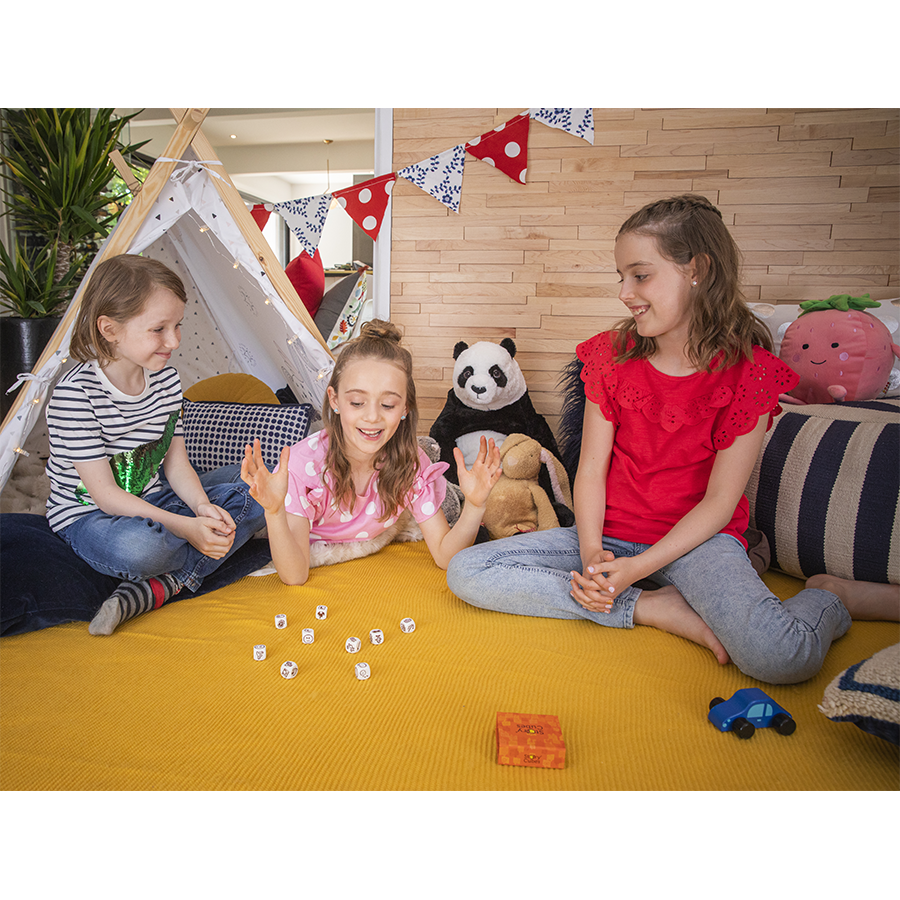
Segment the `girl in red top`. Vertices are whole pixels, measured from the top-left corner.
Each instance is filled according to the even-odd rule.
[[[629,628],[637,624],[651,625],[707,646],[721,665],[733,661],[746,674],[771,683],[794,683],[817,674],[831,642],[850,628],[850,613],[836,594],[809,588],[783,604],[768,590],[751,565],[743,535],[748,525],[748,505],[743,493],[773,416],[779,412],[778,396],[795,386],[799,377],[773,354],[771,337],[743,300],[738,283],[739,253],[719,211],[702,196],[688,195],[650,204],[630,217],[620,229],[614,249],[622,299],[631,317],[578,346],[586,397],[579,465],[573,490],[576,525],[479,545],[457,554],[447,572],[451,590],[472,605],[519,614],[560,618],[588,618],[600,624]]]

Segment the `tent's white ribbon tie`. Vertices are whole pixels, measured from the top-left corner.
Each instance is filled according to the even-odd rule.
[[[35,381],[44,386],[49,385],[55,375],[51,375],[34,374],[30,372],[25,373],[19,373],[15,382],[12,386],[7,389],[6,393],[8,394],[14,391],[27,381]]]
[[[166,162],[172,162],[185,167],[172,173],[171,180],[183,181],[190,172],[204,170],[220,180],[224,180],[218,173],[209,168],[211,166],[223,166],[223,162],[216,160],[188,160],[173,158],[159,157],[157,161]]]

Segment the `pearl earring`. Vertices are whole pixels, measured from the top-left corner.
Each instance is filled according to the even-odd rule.
[[[692,286],[697,286],[698,282],[695,280],[692,281]]]

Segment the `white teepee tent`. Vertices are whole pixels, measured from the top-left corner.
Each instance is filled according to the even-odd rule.
[[[68,364],[69,338],[83,292],[98,261],[123,253],[142,254],[162,261],[181,276],[190,299],[182,330],[182,343],[172,360],[185,386],[219,372],[243,372],[257,376],[274,390],[288,385],[300,402],[310,402],[316,411],[321,406],[334,358],[200,128],[206,109],[172,109],[178,123],[172,139],[96,257],[60,325],[34,369],[20,389],[0,432],[0,490],[5,485],[25,441],[42,414],[46,399]]]

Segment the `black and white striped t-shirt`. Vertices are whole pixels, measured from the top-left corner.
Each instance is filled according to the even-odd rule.
[[[81,482],[73,463],[113,458],[117,454],[144,446],[161,438],[171,417],[182,405],[181,383],[176,369],[170,366],[158,372],[145,371],[145,388],[139,396],[125,395],[112,384],[95,362],[77,365],[59,381],[46,408],[50,450],[47,468],[51,489],[47,507],[48,522],[54,531],[60,531],[79,517],[97,509],[89,495],[75,493]],[[156,472],[142,494],[146,495],[158,485],[159,476]],[[180,419],[175,427],[175,435],[181,435]]]

